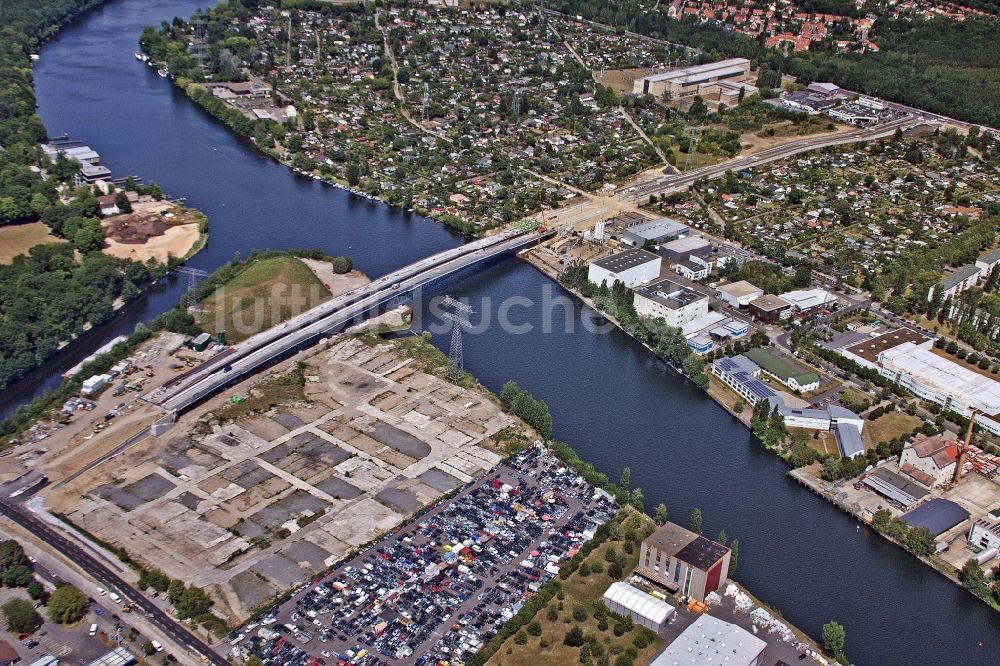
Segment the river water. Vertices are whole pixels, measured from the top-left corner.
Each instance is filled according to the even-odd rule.
[[[550,405],[556,435],[614,479],[629,465],[633,486],[642,486],[647,509],[665,501],[674,520],[685,524],[693,507],[703,510],[705,535],[714,536],[722,529],[741,542],[738,579],[810,635],[819,636],[824,622],[834,618],[846,626],[848,655],[858,664],[1000,664],[1000,615],[788,478],[783,462],[763,451],[741,423],[619,331],[594,334],[586,324],[593,312],[568,299],[551,311],[539,305],[561,297],[559,290],[527,264],[508,256],[433,284],[424,296],[447,294],[470,299],[474,329],[463,338],[465,367],[494,392],[510,377]],[[116,176],[138,174],[207,213],[210,223],[210,243],[189,265],[211,271],[235,254],[257,248],[321,247],[331,254],[350,254],[358,267],[373,277],[463,241],[437,224],[303,178],[258,155],[132,56],[142,26],[194,13],[198,0],[116,0],[78,21],[42,50],[35,72],[40,114],[51,135],[66,133],[93,146]],[[104,341],[169,308],[185,286],[176,281],[145,297],[1,397],[0,409],[8,410],[58,381],[58,375]],[[418,325],[434,323],[425,298],[415,299]],[[437,330],[433,342],[447,351],[449,333]],[[496,323],[505,314],[507,326]]]

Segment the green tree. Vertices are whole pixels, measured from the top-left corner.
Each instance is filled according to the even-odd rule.
[[[12,598],[0,607],[0,611],[3,612],[8,630],[18,633],[32,633],[39,624],[39,616],[35,611],[32,604],[29,600],[21,598]]]
[[[151,641],[147,639],[143,644],[142,649],[144,654],[148,656],[152,656],[156,651]]]
[[[33,580],[27,585],[26,592],[32,600],[39,600],[44,594],[44,588],[38,580]]]
[[[728,572],[728,577],[732,578],[734,575],[737,567],[739,555],[739,539],[733,539],[729,547],[731,552],[730,562]]]
[[[356,163],[352,162],[347,165],[345,172],[345,178],[348,184],[352,187],[354,187],[358,185],[360,181],[360,168]]]
[[[618,486],[620,490],[624,493],[628,493],[630,488],[630,477],[631,473],[630,468],[626,466],[623,468]]]
[[[702,513],[699,508],[694,508],[689,521],[689,529],[696,534],[701,534],[702,528]]]
[[[70,624],[82,618],[86,611],[87,599],[79,589],[68,584],[58,586],[49,599],[46,608],[48,615],[53,621],[63,624]]]
[[[563,644],[572,647],[581,647],[584,643],[584,636],[582,630],[578,625],[574,624],[570,630],[565,634]]]
[[[832,656],[839,659],[843,656],[846,636],[844,628],[840,624],[835,621],[831,621],[822,626],[822,634],[825,650]]]
[[[668,512],[667,508],[664,503],[661,502],[655,509],[654,519],[657,525],[662,525],[666,523],[668,519]]]
[[[723,546],[727,545],[727,537],[726,533],[724,529],[721,529],[716,541]]]

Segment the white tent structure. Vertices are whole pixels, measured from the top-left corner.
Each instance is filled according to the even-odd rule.
[[[626,583],[620,582],[614,582],[603,595],[603,603],[613,613],[631,618],[634,623],[649,629],[655,632],[659,632],[676,612],[675,608],[663,601],[652,596],[645,592]]]

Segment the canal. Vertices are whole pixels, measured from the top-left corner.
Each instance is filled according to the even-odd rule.
[[[426,297],[445,293],[470,299],[475,328],[464,336],[465,367],[495,392],[511,377],[549,404],[555,421],[555,434],[614,479],[629,465],[633,486],[642,486],[647,510],[665,501],[674,520],[684,524],[695,506],[703,510],[705,534],[713,538],[722,528],[741,544],[737,578],[812,636],[820,636],[822,623],[835,618],[847,627],[847,653],[858,664],[987,664],[1000,662],[1000,616],[787,477],[783,463],[762,450],[740,423],[619,331],[592,333],[589,310],[570,300],[531,267],[510,256],[445,280],[415,301],[419,324],[433,324]],[[436,224],[303,178],[261,157],[131,56],[142,26],[194,13],[199,0],[117,0],[81,19],[43,49],[35,71],[40,113],[51,135],[66,133],[93,146],[116,175],[138,174],[209,215],[211,242],[190,264],[208,271],[252,248],[321,247],[331,254],[349,254],[372,277],[463,241]],[[185,285],[173,282],[146,297],[21,384],[6,390],[0,408],[8,409],[48,386],[80,355],[171,306]],[[436,330],[434,344],[448,350],[448,332]]]

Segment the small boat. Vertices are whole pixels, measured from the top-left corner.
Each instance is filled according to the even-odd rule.
[[[161,68],[156,72],[158,73],[160,77],[165,78],[166,78],[169,72],[166,68]]]
[[[145,61],[147,57],[147,56],[140,51],[134,51],[134,56],[137,60],[141,61]]]

